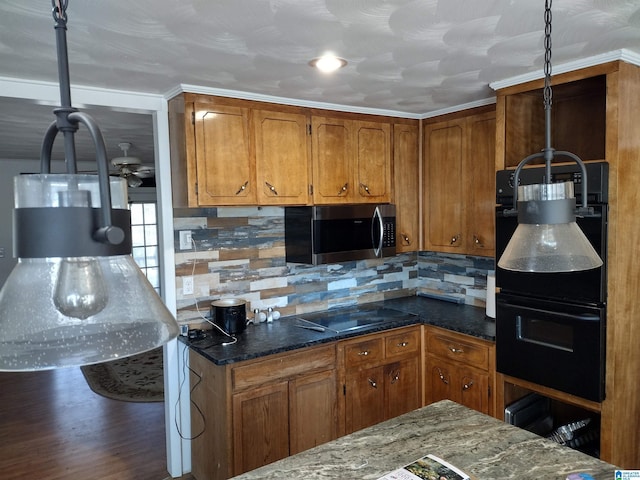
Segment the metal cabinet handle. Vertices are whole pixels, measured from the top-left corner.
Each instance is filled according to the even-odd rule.
[[[455,235],[451,238],[450,245],[455,245],[460,239],[461,235],[460,233],[456,235]]]
[[[409,246],[411,245],[411,241],[408,235],[404,233],[402,233],[400,234],[405,245]]]
[[[377,382],[374,380],[370,378],[368,378],[368,381],[371,386],[371,387],[376,388],[377,388]]]
[[[238,195],[244,191],[248,187],[249,181],[246,181],[243,185],[242,184],[236,193],[236,195]]]
[[[463,384],[462,390],[465,391],[472,387],[474,384],[475,383],[471,380]]]
[[[360,185],[368,195],[372,195],[371,194],[369,187],[365,184],[361,182]]]
[[[278,193],[275,187],[269,183],[265,181],[265,183],[271,192],[272,192],[276,195],[278,195]]]
[[[365,350],[366,351],[362,351],[357,354],[360,356],[368,356],[370,352]]]
[[[448,385],[449,384],[449,380],[447,379],[439,367],[438,369],[438,374],[440,379],[443,383]]]
[[[449,349],[452,353],[456,354],[460,354],[464,353],[464,349],[460,348],[457,348],[450,346]]]
[[[391,384],[394,384],[399,380],[400,372],[401,371],[397,370],[390,373],[391,380]]]
[[[338,195],[341,195],[347,192],[348,188],[348,182],[341,187],[341,188],[338,193]]]
[[[396,345],[399,347],[405,347],[409,345],[409,343],[404,341],[401,342]]]
[[[478,235],[474,234],[473,237],[474,245],[478,247],[484,247],[484,245],[481,241]]]

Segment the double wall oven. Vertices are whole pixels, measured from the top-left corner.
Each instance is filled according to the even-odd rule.
[[[598,402],[602,401],[605,395],[606,291],[606,271],[608,192],[608,164],[604,162],[586,163],[588,183],[587,187],[588,203],[594,210],[593,214],[579,218],[577,222],[603,260],[603,266],[588,271],[559,273],[526,273],[503,270],[496,266],[496,285],[500,290],[496,298],[496,356],[497,370],[501,373]],[[496,248],[496,262],[500,257],[517,226],[517,217],[503,215],[504,210],[513,207],[513,170],[497,171]],[[574,181],[577,200],[579,204],[583,178],[577,165],[557,165],[551,167],[552,182]],[[522,184],[544,183],[545,168],[534,167],[521,170],[520,180]]]

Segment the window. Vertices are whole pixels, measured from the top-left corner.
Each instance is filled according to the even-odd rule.
[[[146,276],[156,291],[160,294],[160,280],[158,239],[157,216],[157,208],[156,203],[138,202],[130,203],[132,231],[132,254],[134,259]]]

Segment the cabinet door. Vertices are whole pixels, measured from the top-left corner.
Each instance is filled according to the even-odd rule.
[[[444,363],[433,357],[429,357],[427,361],[426,392],[426,403],[429,404],[445,399],[452,399],[452,387],[454,380],[453,374],[455,370],[451,365]]]
[[[335,119],[324,117],[312,117],[312,124],[313,186],[313,198],[315,204],[345,203],[354,202],[357,186],[353,185],[352,173],[353,167],[353,122],[349,120]]]
[[[257,192],[258,203],[262,205],[275,205],[308,204],[310,199],[309,191],[310,187],[310,144],[307,132],[308,121],[306,115],[289,113],[257,110],[253,112],[253,124],[255,135]]]
[[[396,247],[397,252],[419,251],[420,247],[419,242],[419,162],[419,134],[417,125],[395,124],[394,129],[393,153],[394,187],[394,195],[396,207],[396,230],[397,234]]]
[[[439,251],[461,253],[464,240],[463,236],[464,224],[462,173],[466,145],[464,130],[465,120],[459,119],[425,126],[424,134],[425,144],[424,149],[425,163],[423,171],[424,179],[425,211],[425,230],[424,235],[425,249]]]
[[[355,161],[354,184],[353,188],[356,193],[356,202],[387,203],[391,201],[391,142],[390,125],[386,123],[356,121],[355,126]]]
[[[238,475],[285,457],[289,455],[289,422],[288,382],[282,382],[249,390],[233,395],[234,466],[234,475]]]
[[[336,372],[332,370],[304,376],[291,381],[289,386],[290,400],[289,408],[290,430],[290,454],[292,455],[337,438],[338,419],[337,414],[337,399]]]
[[[464,184],[468,186],[466,193],[465,203],[467,207],[467,228],[468,252],[473,255],[491,256],[495,254],[494,230],[495,220],[495,140],[496,130],[495,111],[470,117],[468,123],[468,144],[467,149],[468,154],[464,172],[465,176]]]
[[[385,373],[386,407],[385,418],[390,419],[408,412],[420,407],[420,385],[419,362],[417,357],[412,359],[386,365],[384,369]]]
[[[384,383],[385,379],[384,368],[380,366],[351,373],[346,376],[345,400],[346,412],[346,433],[350,433],[378,423],[385,420],[385,401]]]
[[[489,401],[488,374],[465,366],[459,366],[457,373],[456,386],[458,394],[454,396],[453,400],[468,407],[489,415]]]
[[[197,196],[199,205],[227,205],[256,204],[255,174],[250,150],[249,117],[248,109],[228,106],[215,106],[205,103],[195,103],[195,133],[197,176]]]

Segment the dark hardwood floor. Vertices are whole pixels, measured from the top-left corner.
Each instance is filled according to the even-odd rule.
[[[63,479],[104,480],[162,480],[169,477],[166,467],[164,403],[132,403],[106,399],[90,390],[79,368],[67,368],[58,370],[23,373],[0,372],[0,476],[3,480],[24,479],[53,480]]]

